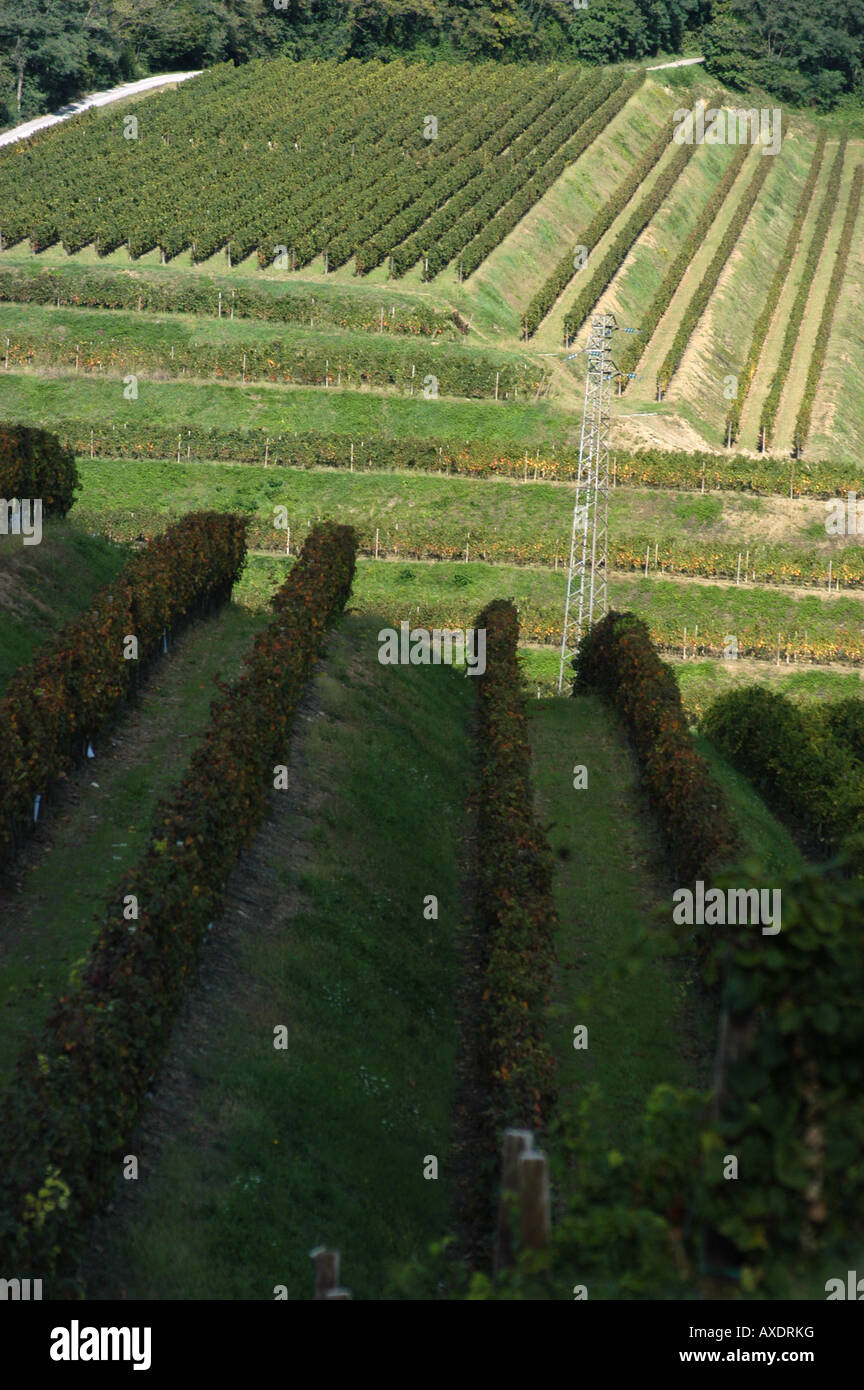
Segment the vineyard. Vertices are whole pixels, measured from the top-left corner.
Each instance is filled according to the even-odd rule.
[[[317,1286],[308,1251],[339,1249],[356,1299],[783,1300],[824,1298],[824,1279],[860,1243],[862,843],[864,843],[864,139],[843,117],[785,106],[776,150],[739,109],[739,97],[695,64],[679,71],[553,63],[288,60],[217,64],[173,89],[110,104],[0,148],[0,1264],[46,1279],[53,1298],[306,1300]],[[615,312],[609,427],[608,610],[558,681],[592,313]],[[671,919],[671,892],[699,882],[721,892],[781,887],[783,936]],[[472,680],[436,661],[384,662],[385,631],[483,632],[485,664]],[[523,1161],[501,1144],[504,1130],[530,1131],[548,1161],[551,1186],[543,1241],[498,1189]],[[682,109],[713,115],[741,137],[679,139]],[[36,544],[16,527],[15,499],[42,499]],[[721,1155],[740,1156],[747,1183],[725,1184]],[[121,1157],[143,1154],[141,1183],[131,1183]],[[523,1171],[540,1174],[542,1157],[525,1141]]]

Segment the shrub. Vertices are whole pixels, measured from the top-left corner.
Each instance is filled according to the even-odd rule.
[[[784,695],[757,685],[727,692],[712,704],[702,720],[702,731],[763,795],[772,807],[814,843],[813,847],[827,853],[839,847],[847,834],[864,828],[864,768],[837,739],[837,730],[843,728],[844,714],[839,714],[836,726],[832,710],[824,716],[817,707],[797,706]],[[846,702],[845,721],[851,727],[860,727],[859,701]]]

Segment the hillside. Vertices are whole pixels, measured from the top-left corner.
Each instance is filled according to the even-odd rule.
[[[616,442],[721,449],[728,437],[729,380],[737,379],[742,412],[738,448],[757,453],[760,414],[803,269],[816,277],[805,307],[808,323],[822,314],[845,215],[852,220],[836,301],[839,307],[819,376],[804,457],[856,461],[862,446],[848,344],[860,338],[861,216],[852,182],[864,145],[837,132],[817,151],[818,124],[789,112],[765,154],[747,147],[751,128],[726,132],[727,144],[674,144],[674,112],[706,103],[715,111],[736,109],[695,67],[645,77],[626,69],[470,67],[423,70],[392,63],[386,70],[386,102],[379,100],[384,68],[277,63],[209,71],[173,92],[84,116],[5,151],[0,163],[4,201],[0,293],[9,302],[43,302],[46,311],[5,309],[6,368],[138,377],[167,382],[195,377],[352,387],[419,393],[434,375],[439,395],[543,396],[563,422],[582,396],[578,368],[564,363],[564,342],[583,346],[585,317],[598,302],[639,333],[623,346],[634,379],[615,403]],[[769,449],[788,454],[813,345],[798,329]],[[790,258],[749,391],[744,378],[745,361],[782,247]],[[460,341],[462,368],[439,380],[434,361],[448,339]],[[690,326],[658,403],[657,376],[681,322]],[[87,196],[69,205],[59,170],[79,163]],[[279,314],[311,330],[290,336],[250,319],[271,318],[280,286]],[[377,367],[383,346],[345,334],[355,326],[391,332],[385,360]],[[542,293],[544,309],[526,341],[522,321]],[[430,403],[428,433],[456,432]],[[174,207],[157,210],[173,181],[185,191]],[[289,125],[275,124],[285,90],[292,93]],[[403,334],[435,337],[423,354]],[[586,265],[573,270],[573,247],[586,247]],[[152,319],[147,301],[178,313]],[[454,310],[471,329],[465,338],[454,328]],[[806,262],[819,223],[819,258]],[[44,416],[65,416],[46,396]],[[174,405],[178,426],[192,414]]]
[[[379,3],[348,0],[330,52],[307,51],[317,0],[297,0],[285,22],[298,41],[270,57],[271,15],[258,12],[240,63],[211,61],[181,85],[88,110],[0,150],[0,1266],[46,1284],[46,1298],[154,1306],[313,1300],[638,1303],[698,1321],[717,1306],[818,1300],[861,1245],[864,915],[864,520],[859,519],[864,427],[856,361],[864,341],[864,135],[850,96],[801,63],[799,102],[736,90],[740,18],[701,13],[709,60],[675,64],[688,20],[676,0],[646,7],[645,30],[605,61],[605,9],[576,20],[555,0],[539,7],[400,0],[379,32]],[[607,478],[596,489],[599,549],[580,552],[607,600],[575,633],[572,582],[595,429],[588,330],[598,313],[613,313]]]

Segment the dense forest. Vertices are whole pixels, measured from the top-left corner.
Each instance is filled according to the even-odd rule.
[[[840,101],[864,101],[864,0],[824,0],[816,7],[804,0],[61,0],[0,0],[0,124],[8,124],[56,107],[80,93],[155,72],[270,55],[381,58],[404,52],[422,58],[470,57],[521,60],[570,57],[600,63],[693,49],[705,53],[708,69],[731,86],[746,90],[761,88],[786,101],[832,107]]]

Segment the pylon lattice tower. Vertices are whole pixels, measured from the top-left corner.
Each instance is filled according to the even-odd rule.
[[[587,353],[587,370],[565,607],[558,686],[558,694],[562,691],[566,661],[574,655],[584,634],[607,610],[607,568],[610,406],[613,379],[618,373],[611,357],[612,334],[619,329],[613,313],[594,313],[592,317]]]

